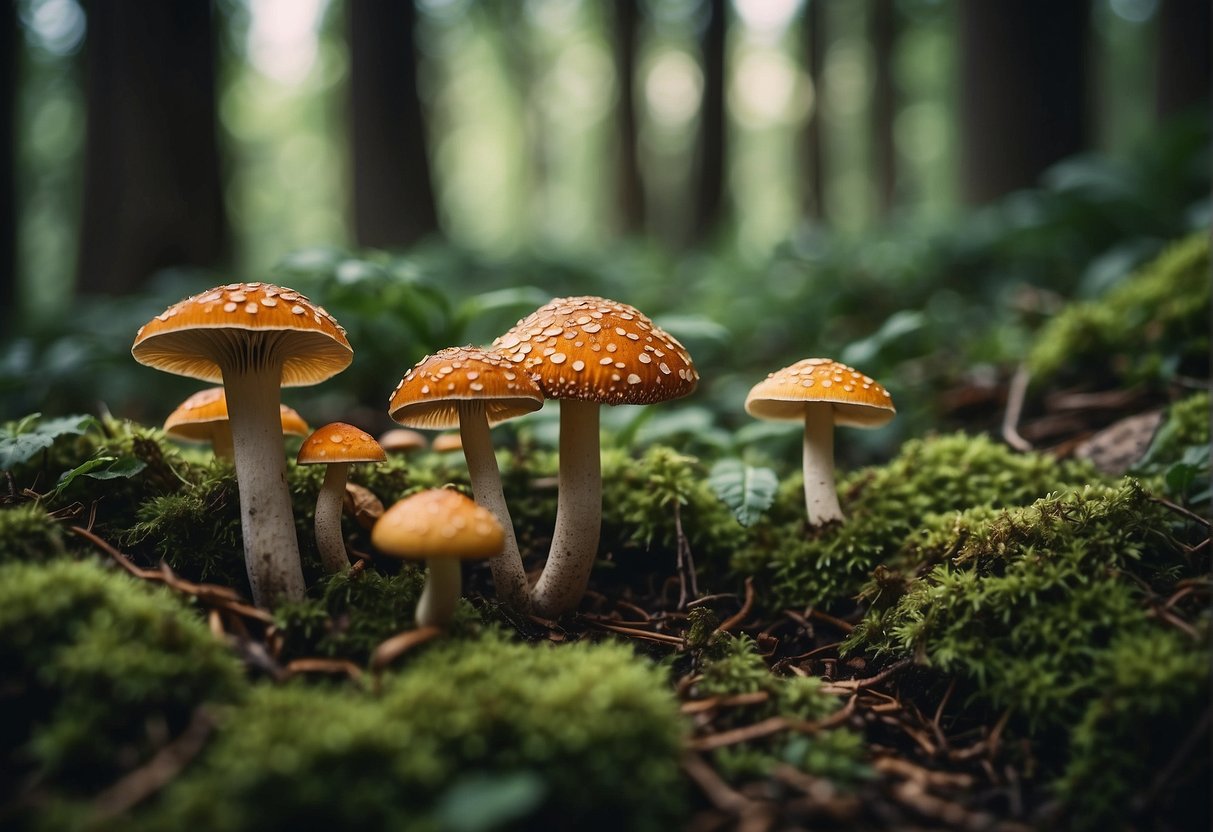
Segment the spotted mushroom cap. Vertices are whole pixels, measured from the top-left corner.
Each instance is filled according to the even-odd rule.
[[[372,529],[372,544],[385,555],[401,558],[436,558],[481,559],[496,556],[504,549],[504,530],[493,514],[464,495],[451,489],[430,489],[400,500],[384,512]]]
[[[809,358],[797,362],[770,375],[751,389],[745,403],[746,412],[759,419],[774,420],[804,420],[804,404],[815,402],[832,403],[835,424],[854,427],[875,427],[885,424],[895,416],[895,409],[889,392],[871,378],[844,364],[826,358]]]
[[[211,382],[222,382],[222,360],[240,361],[249,351],[276,351],[283,363],[281,386],[300,386],[318,383],[343,370],[352,361],[352,350],[343,328],[323,309],[295,290],[266,283],[230,283],[205,291],[175,304],[140,328],[131,350],[138,362],[158,369]]]
[[[532,375],[548,398],[581,399],[610,405],[655,403],[689,395],[697,386],[698,374],[688,353],[682,345],[632,306],[600,297],[586,296],[555,299],[518,322],[514,327],[494,341],[493,348]]]
[[[355,463],[360,462],[382,462],[387,458],[384,450],[372,436],[356,427],[345,423],[333,422],[319,428],[303,441],[297,457],[297,464],[327,464],[339,462]]]
[[[528,375],[502,356],[492,351],[469,346],[447,348],[424,358],[406,373],[389,400],[388,413],[395,421],[411,427],[437,429],[451,429],[459,426],[459,403],[464,402],[483,401],[489,424],[495,424],[540,409],[544,399],[540,388]]]
[[[196,441],[211,441],[216,430],[224,429],[228,421],[228,413],[224,388],[206,388],[190,396],[166,418],[163,428],[168,435],[181,439]],[[310,431],[310,427],[299,413],[286,405],[280,404],[280,414],[283,433],[289,435],[306,436]]]

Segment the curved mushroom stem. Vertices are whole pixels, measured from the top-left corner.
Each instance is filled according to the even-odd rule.
[[[494,515],[502,527],[505,534],[503,552],[489,560],[498,599],[521,611],[526,612],[530,609],[529,587],[508,508],[503,493],[499,470],[491,441],[484,402],[464,402],[459,405],[460,437],[475,500]]]
[[[594,402],[566,399],[560,402],[559,485],[556,521],[548,559],[532,593],[533,610],[543,617],[554,618],[575,608],[584,594],[597,552],[601,522],[601,470],[599,428],[599,405]]]
[[[445,627],[450,623],[456,610],[461,592],[461,563],[458,559],[446,558],[427,558],[428,575],[415,612],[415,620],[418,627],[434,626]]]
[[[314,521],[316,542],[325,572],[333,574],[340,572],[349,566],[341,524],[344,492],[350,463],[336,462],[327,464],[324,479],[317,498]]]
[[[805,501],[809,525],[820,526],[832,521],[842,521],[844,516],[838,501],[835,483],[833,437],[834,428],[833,407],[827,403],[816,403],[805,406],[805,417],[803,467]]]
[[[254,602],[259,606],[269,606],[279,600],[299,600],[304,597],[305,587],[286,475],[286,461],[279,409],[281,368],[277,365],[271,367],[225,368],[223,374],[228,404],[241,511],[241,525],[247,570]]]

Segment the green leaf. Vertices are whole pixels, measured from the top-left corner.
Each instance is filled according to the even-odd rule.
[[[441,828],[453,832],[488,832],[506,827],[536,809],[544,799],[547,789],[545,781],[534,772],[520,771],[511,773],[494,775],[482,774],[469,774],[458,779],[439,800],[435,814]]]
[[[10,470],[16,466],[27,462],[39,453],[51,447],[56,439],[64,435],[78,435],[84,433],[97,422],[92,416],[78,415],[42,420],[39,414],[32,414],[17,422],[4,436],[0,436],[0,470]]]
[[[730,508],[741,525],[750,526],[773,504],[778,486],[778,478],[771,468],[758,468],[747,465],[740,459],[725,459],[716,463],[711,469],[708,482],[716,496]]]
[[[60,493],[72,484],[80,475],[99,480],[107,480],[133,477],[146,468],[146,463],[142,460],[132,456],[117,457],[107,456],[100,456],[91,459],[61,475],[55,489],[56,494]]]

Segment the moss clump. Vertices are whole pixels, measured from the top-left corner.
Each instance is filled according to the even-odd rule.
[[[1138,470],[1153,472],[1158,471],[1181,460],[1189,448],[1206,448],[1210,444],[1211,414],[1209,393],[1201,392],[1174,403],[1168,410],[1165,421],[1159,429],[1145,457],[1138,466]]]
[[[164,796],[163,805],[147,819],[148,828],[210,828],[230,830],[286,830],[300,827],[435,830],[456,828],[453,812],[480,811],[480,828],[558,828],[664,830],[672,827],[683,803],[678,764],[684,727],[662,675],[624,646],[579,644],[558,647],[513,643],[493,634],[479,641],[449,642],[426,651],[386,685],[378,698],[343,690],[296,685],[259,689],[246,707],[232,710],[206,758]]]
[[[59,561],[44,565],[11,564],[0,567],[0,663],[6,680],[0,688],[1,734],[7,789],[31,776],[40,784],[78,793],[105,784],[145,761],[158,747],[182,730],[194,709],[204,703],[232,701],[241,695],[244,680],[238,663],[199,621],[169,595],[89,562]]]
[[[876,566],[895,560],[920,526],[948,522],[955,512],[979,506],[1002,507],[1022,505],[1056,490],[1099,481],[1101,476],[1087,462],[1060,461],[1042,454],[1019,454],[984,437],[956,434],[906,442],[899,456],[886,465],[857,471],[840,482],[839,492],[848,521],[817,531],[807,530],[804,523],[803,490],[798,476],[782,485],[769,515],[752,529],[748,541],[735,552],[732,565],[736,572],[761,576],[769,586],[769,605],[800,607],[833,603],[855,596]]]
[[[326,579],[320,598],[279,605],[275,612],[276,624],[283,639],[282,656],[284,660],[307,656],[324,656],[349,659],[357,663],[365,663],[375,648],[387,638],[414,627],[414,611],[425,581],[424,572],[419,568],[405,563],[397,574],[387,575],[371,570],[355,573],[338,573]],[[463,602],[447,631],[456,636],[469,633],[481,620],[468,602]]]
[[[1107,374],[1106,381],[1131,382],[1160,379],[1178,371],[1200,377],[1208,376],[1209,357],[1210,259],[1208,234],[1203,232],[1178,242],[1100,300],[1070,305],[1043,328],[1027,361],[1035,379],[1069,381],[1068,373],[1080,372],[1087,377],[1101,369]]]
[[[782,716],[791,720],[818,721],[835,712],[841,705],[839,698],[821,691],[821,681],[818,677],[775,676],[757,652],[754,641],[745,636],[727,640],[719,657],[705,663],[693,691],[700,697],[761,693],[768,695],[764,702],[744,707],[733,708],[719,724],[725,728],[751,724],[775,716]],[[835,728],[808,735],[789,731],[711,751],[715,767],[733,781],[767,776],[777,764],[786,763],[815,776],[828,778],[837,785],[845,785],[870,776],[863,739],[859,734],[843,728]]]
[[[62,529],[41,504],[30,502],[0,509],[0,564],[44,562],[64,556],[67,550]]]

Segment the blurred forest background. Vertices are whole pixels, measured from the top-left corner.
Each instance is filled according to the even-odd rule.
[[[223,281],[272,279],[309,293],[349,328],[356,361],[348,372],[317,388],[286,393],[314,424],[335,417],[386,428],[382,404],[406,368],[427,352],[462,342],[485,342],[552,295],[599,293],[635,304],[685,341],[705,381],[691,401],[655,415],[623,408],[607,423],[632,442],[680,437],[690,445],[733,446],[790,436],[741,413],[745,391],[767,372],[810,354],[840,358],[881,379],[904,415],[854,453],[877,453],[924,427],[989,416],[1039,325],[1070,299],[1100,296],[1174,239],[1209,225],[1210,4],[1202,0],[423,0],[17,0],[0,4],[0,418],[99,408],[157,423],[198,384],[141,368],[128,355],[136,327],[177,299]]]

